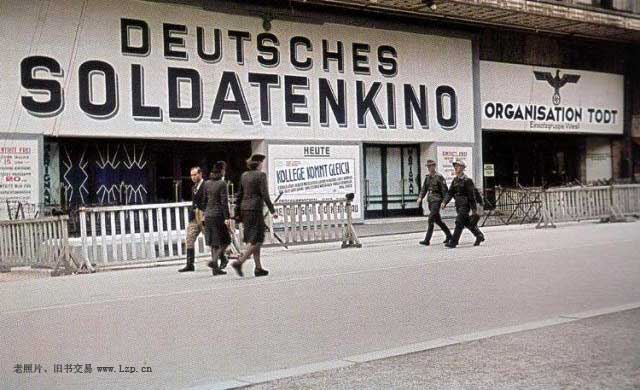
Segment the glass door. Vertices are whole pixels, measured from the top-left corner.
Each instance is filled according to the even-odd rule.
[[[419,147],[415,145],[408,146],[368,145],[365,149],[365,218],[413,215],[420,215],[420,210],[416,202],[419,192]]]
[[[386,158],[385,162],[386,168],[386,205],[387,215],[395,214],[399,214],[398,211],[404,209],[404,202],[403,193],[404,187],[402,171],[402,147],[386,147]]]
[[[367,217],[371,217],[382,216],[383,206],[383,194],[382,171],[382,147],[365,147],[365,212]]]

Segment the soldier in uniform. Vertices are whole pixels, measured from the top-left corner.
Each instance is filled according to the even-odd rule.
[[[417,201],[418,207],[426,195],[430,214],[428,218],[428,228],[424,240],[419,242],[422,245],[429,246],[434,228],[434,224],[438,225],[446,236],[444,243],[448,243],[451,238],[451,233],[448,227],[442,220],[440,214],[440,209],[443,201],[447,196],[448,191],[446,182],[443,176],[436,172],[436,164],[434,160],[428,160],[427,165],[429,173],[425,178]]]
[[[466,166],[465,161],[458,160],[453,163],[456,176],[453,181],[442,207],[445,208],[448,203],[454,198],[457,214],[453,236],[449,242],[444,245],[450,248],[455,248],[458,244],[462,231],[466,226],[476,238],[474,246],[480,245],[485,239],[478,227],[473,223],[469,213],[471,212],[474,217],[477,215],[476,197],[474,192],[475,188],[473,181],[463,173]]]
[[[195,242],[199,234],[202,232],[203,228],[202,224],[197,221],[196,214],[198,212],[202,213],[205,209],[206,206],[204,192],[204,181],[202,175],[201,167],[193,167],[190,171],[191,180],[192,180],[194,184],[192,188],[192,206],[189,211],[189,222],[187,228],[186,244],[187,258],[187,263],[185,267],[179,270],[179,272],[190,272],[195,271]]]

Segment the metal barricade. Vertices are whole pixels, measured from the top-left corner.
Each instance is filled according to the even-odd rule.
[[[523,187],[515,189],[496,187],[496,198],[495,203],[484,215],[482,221],[481,226],[485,226],[488,220],[491,218],[497,219],[500,224],[508,225],[513,224],[534,223],[539,221],[541,209],[541,188],[527,188]]]

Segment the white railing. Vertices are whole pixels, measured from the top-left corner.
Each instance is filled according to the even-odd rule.
[[[552,189],[545,192],[545,198],[544,205],[554,221],[577,221],[589,219],[594,219],[605,218],[611,215],[610,191],[610,187],[576,187],[574,188]]]
[[[264,245],[286,245],[284,246],[329,242],[342,241],[342,247],[355,246],[361,246],[354,232],[352,222],[352,206],[349,200],[310,201],[304,201],[281,203],[275,205],[279,218],[273,222],[269,215],[267,220],[270,232]]]
[[[612,201],[614,206],[619,213],[625,216],[636,215],[640,214],[640,185],[634,184],[627,184],[625,185],[614,185],[612,191]]]
[[[75,262],[71,255],[68,239],[68,216],[59,216],[34,219],[26,219],[10,221],[0,221],[0,268],[9,269],[14,266],[27,266],[49,268],[54,268],[54,274],[70,273],[79,271],[83,266]],[[85,268],[91,269],[90,266]]]
[[[189,209],[191,202],[121,206],[93,207],[81,208],[79,214],[81,250],[83,257],[92,263],[102,267],[111,265],[152,260],[165,260],[178,259],[184,257],[186,252],[184,245],[186,237],[186,230],[189,220]],[[196,243],[196,256],[202,256],[209,253],[208,249],[204,243],[204,237],[200,235]]]
[[[81,257],[100,267],[119,266],[125,264],[182,259],[186,256],[186,232],[190,202],[177,203],[81,208],[79,213]],[[284,246],[325,242],[342,241],[343,247],[360,246],[351,223],[351,203],[345,200],[335,201],[280,203],[276,204],[280,217],[274,223],[267,214],[267,222],[269,229],[264,246]],[[232,238],[231,252],[237,255],[242,248],[242,226],[239,225]],[[204,238],[201,234],[197,240],[195,248],[197,257],[209,255],[211,249],[205,245]]]
[[[542,192],[542,198],[541,219],[537,227],[555,227],[554,223],[595,219],[617,220],[626,216],[640,214],[640,185],[614,185],[610,186],[556,188],[547,190]]]

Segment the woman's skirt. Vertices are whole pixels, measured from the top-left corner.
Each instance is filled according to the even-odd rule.
[[[262,210],[242,210],[241,214],[243,226],[243,240],[245,243],[256,244],[264,243],[266,227]]]
[[[221,216],[206,216],[205,221],[205,226],[204,231],[205,241],[207,246],[216,247],[220,247],[230,245],[231,241],[230,235],[227,227],[224,222],[225,222],[224,216],[220,215]]]

